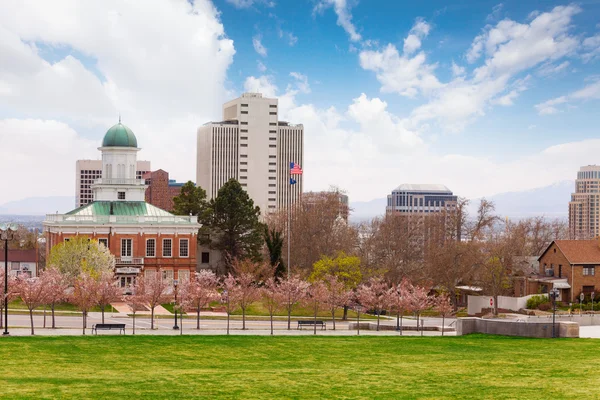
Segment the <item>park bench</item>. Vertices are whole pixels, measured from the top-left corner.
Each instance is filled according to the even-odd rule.
[[[97,331],[100,330],[119,330],[119,333],[123,332],[124,335],[125,333],[125,324],[114,323],[112,324],[96,324],[92,326],[92,333],[96,332],[95,333],[97,336]]]
[[[320,326],[322,330],[325,329],[326,331],[326,325],[324,321],[318,320],[317,321],[311,320],[300,320],[299,322],[298,320],[298,325],[297,329],[301,330],[303,326],[312,326],[312,327],[316,326]]]

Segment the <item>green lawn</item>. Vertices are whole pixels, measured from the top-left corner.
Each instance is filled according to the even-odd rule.
[[[2,399],[95,398],[136,399],[141,398],[273,398],[364,398],[395,399],[399,398],[542,399],[599,399],[600,385],[598,341],[579,339],[529,339],[471,335],[462,337],[288,337],[222,336],[182,336],[16,337],[0,338],[0,390]]]

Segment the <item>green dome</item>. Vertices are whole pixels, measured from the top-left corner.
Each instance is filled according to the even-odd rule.
[[[102,147],[130,147],[137,148],[137,141],[136,137],[130,128],[124,125],[120,122],[113,126],[107,131],[105,135],[102,143]]]

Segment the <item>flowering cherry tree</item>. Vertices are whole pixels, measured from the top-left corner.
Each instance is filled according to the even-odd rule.
[[[337,329],[336,328],[335,321],[335,312],[337,308],[345,307],[348,303],[351,297],[351,292],[347,290],[345,284],[334,275],[328,275],[323,278],[323,280],[328,290],[328,294],[326,302],[331,312],[333,325],[333,330]]]
[[[318,312],[326,306],[328,297],[328,291],[327,287],[324,283],[320,281],[316,281],[311,284],[308,290],[308,294],[305,299],[305,303],[313,310],[314,324],[314,333],[316,336],[316,323]]]
[[[389,305],[389,288],[385,281],[379,278],[371,278],[366,285],[365,283],[357,288],[357,293],[360,303],[368,309],[373,310],[377,316],[377,331],[379,331],[380,323],[380,316],[383,310],[385,310]]]
[[[17,279],[16,284],[16,290],[24,304],[26,305],[29,311],[31,326],[31,335],[34,335],[34,329],[33,310],[39,307],[47,302],[47,296],[48,292],[46,284],[46,281],[40,278],[36,277],[32,278]]]
[[[71,296],[71,300],[78,308],[82,312],[83,324],[83,335],[85,335],[85,330],[87,327],[87,313],[97,302],[97,289],[98,283],[95,278],[86,272],[82,272],[74,281],[73,292]]]
[[[240,292],[237,289],[238,283],[236,278],[232,274],[228,274],[228,276],[223,280],[222,287],[222,301],[225,305],[227,314],[227,336],[230,332],[230,316],[233,310],[237,308],[239,301],[239,296]]]
[[[106,322],[105,321],[105,308],[112,303],[120,300],[122,296],[122,290],[117,286],[117,282],[112,271],[111,272],[105,271],[100,276],[97,287],[97,304],[100,308],[102,313],[102,323]]]
[[[412,290],[410,293],[410,303],[409,301],[411,311],[414,312],[417,318],[417,331],[419,327],[420,317],[421,313],[432,306],[432,302],[430,296],[429,298],[428,292],[425,288],[418,286],[413,286]],[[421,334],[423,333],[421,330]]]
[[[454,308],[448,295],[444,294],[439,296],[435,301],[435,309],[439,312],[442,317],[442,336],[444,335],[444,331],[445,317],[448,316],[452,313]]]
[[[135,319],[137,311],[145,310],[146,300],[147,299],[146,294],[145,283],[144,279],[140,278],[141,279],[136,279],[134,284],[131,288],[131,294],[123,296],[122,300],[131,308],[133,317],[133,333],[135,336]]]
[[[201,309],[208,306],[210,302],[218,300],[220,297],[217,289],[219,284],[219,280],[215,274],[215,273],[209,270],[201,270],[200,272],[196,273],[194,278],[188,281],[182,285],[187,293],[187,298],[190,306],[195,309],[197,316],[197,329],[200,330],[200,315]]]
[[[242,273],[237,278],[237,285],[233,288],[236,293],[234,293],[234,297],[237,301],[238,305],[242,312],[242,318],[243,324],[242,329],[246,330],[246,321],[245,319],[247,307],[252,303],[256,301],[260,298],[260,293],[255,283],[255,278],[253,274],[249,273]]]
[[[291,330],[291,314],[294,307],[305,299],[308,293],[309,284],[305,281],[296,276],[292,276],[280,281],[279,286],[279,292],[283,298],[282,303],[283,307],[287,312],[288,319],[287,324],[287,329]]]
[[[47,288],[47,305],[50,305],[52,318],[52,329],[56,329],[55,312],[55,305],[67,299],[67,290],[69,287],[67,280],[63,274],[55,267],[52,267],[43,272],[40,279],[44,280]]]
[[[281,293],[280,287],[275,278],[272,277],[267,279],[264,285],[260,290],[260,294],[263,300],[263,304],[267,309],[269,313],[270,317],[270,325],[271,335],[273,335],[273,317],[276,311],[281,307],[283,302],[285,299],[285,293]]]
[[[151,329],[154,329],[154,317],[155,309],[158,305],[169,302],[171,298],[170,287],[171,289],[171,283],[167,279],[163,279],[162,270],[159,270],[151,276],[145,277],[144,288],[145,299],[151,310]]]
[[[390,288],[389,292],[389,301],[390,309],[394,312],[396,312],[397,320],[397,329],[402,335],[402,317],[404,312],[411,309],[410,300],[411,298],[410,293],[412,293],[413,287],[408,279],[404,278],[400,284],[395,284]]]

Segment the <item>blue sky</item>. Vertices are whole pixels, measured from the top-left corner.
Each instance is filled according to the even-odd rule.
[[[105,131],[122,115],[124,122],[134,130],[143,149],[139,158],[151,160],[153,169],[164,168],[177,180],[195,180],[195,129],[205,122],[220,119],[221,103],[249,90],[280,98],[280,117],[305,126],[305,189],[320,190],[335,185],[347,190],[352,200],[380,199],[401,183],[443,183],[462,196],[477,197],[530,189],[573,178],[580,165],[600,163],[599,115],[600,95],[600,1],[561,2],[551,1],[455,1],[317,0],[147,0],[142,8],[136,0],[89,1],[64,0],[51,4],[43,1],[27,0],[0,4],[0,160],[24,174],[39,176],[39,187],[24,184],[22,175],[9,176],[12,192],[0,194],[0,203],[31,196],[72,195],[74,160],[99,157],[97,147]]]

